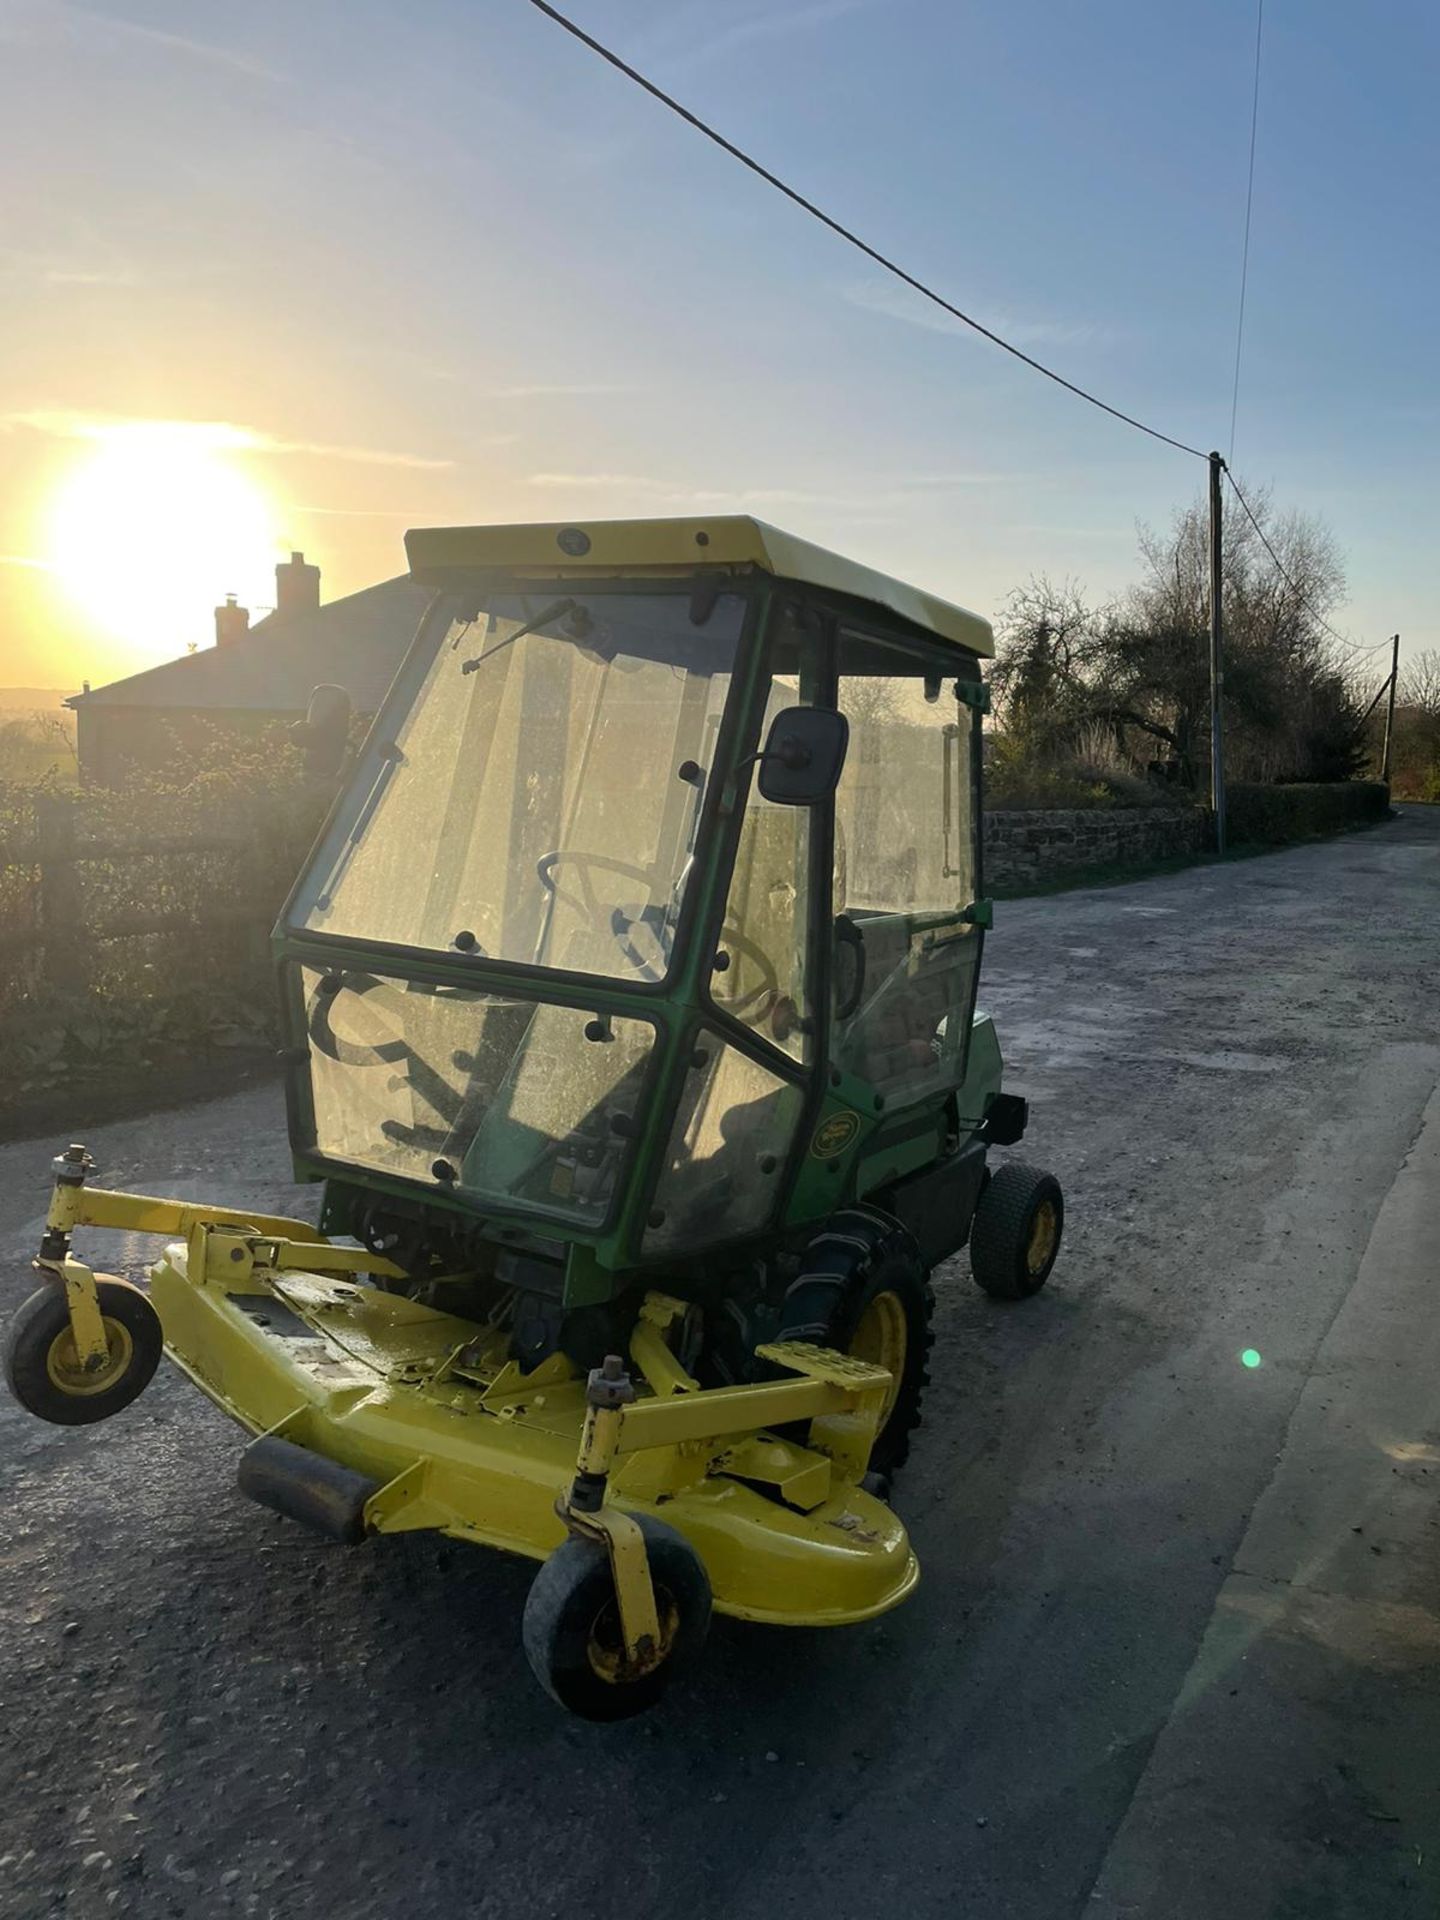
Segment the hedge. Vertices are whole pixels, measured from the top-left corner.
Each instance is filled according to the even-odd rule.
[[[0,788],[0,1113],[23,1106],[28,1095],[90,1070],[149,1069],[211,1047],[263,1043],[272,1033],[276,997],[269,932],[322,816],[329,793],[281,786],[271,792],[219,781],[178,792]]]
[[[1232,784],[1226,792],[1228,838],[1233,845],[1280,845],[1367,825],[1386,818],[1390,809],[1389,789],[1384,783],[1355,781],[1342,783],[1271,785]]]

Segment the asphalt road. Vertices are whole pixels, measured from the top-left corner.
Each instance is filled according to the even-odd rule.
[[[566,1720],[534,1686],[518,1648],[526,1566],[420,1536],[331,1549],[241,1499],[232,1482],[239,1435],[168,1369],[139,1404],[106,1428],[63,1432],[0,1405],[0,1914],[29,1915],[627,1915],[633,1920],[842,1920],[875,1912],[1037,1920],[1073,1915],[1432,1920],[1440,1905],[1440,1337],[1432,1330],[1440,1209],[1440,1054],[1435,978],[1440,908],[1440,810],[1415,810],[1377,831],[1250,861],[1002,906],[982,992],[1034,1117],[1024,1156],[1055,1168],[1069,1196],[1066,1245],[1047,1293],[1018,1309],[988,1304],[960,1263],[943,1273],[928,1419],[896,1493],[925,1569],[913,1602],[869,1628],[805,1635],[718,1622],[699,1677],[651,1719],[606,1731]],[[292,1208],[278,1094],[267,1087],[97,1130],[89,1137],[106,1183]],[[86,1132],[79,1113],[66,1135],[0,1146],[0,1310],[22,1297],[55,1145]],[[110,1243],[103,1265],[140,1269],[146,1249]]]

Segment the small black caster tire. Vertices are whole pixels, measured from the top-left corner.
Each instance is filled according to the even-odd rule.
[[[644,1535],[663,1639],[659,1663],[640,1675],[626,1674],[609,1554],[599,1543],[571,1535],[543,1563],[527,1595],[522,1628],[524,1651],[535,1677],[557,1703],[582,1719],[611,1723],[649,1710],[698,1657],[708,1632],[712,1607],[710,1582],[698,1553],[675,1529],[651,1517],[635,1515]]]
[[[974,1281],[993,1299],[1015,1301],[1031,1297],[1045,1285],[1058,1254],[1063,1227],[1064,1201],[1058,1181],[1049,1173],[1016,1161],[1001,1166],[988,1180],[975,1211],[968,1244]]]
[[[97,1277],[97,1291],[108,1344],[108,1359],[103,1367],[89,1374],[79,1367],[63,1289],[58,1282],[47,1283],[20,1306],[7,1325],[4,1347],[4,1374],[11,1393],[28,1412],[53,1424],[71,1426],[97,1423],[123,1410],[140,1395],[153,1377],[164,1347],[161,1321],[147,1295],[132,1283],[115,1278]]]

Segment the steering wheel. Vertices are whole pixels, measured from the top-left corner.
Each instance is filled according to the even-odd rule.
[[[335,1034],[331,1007],[342,991],[360,996],[378,993],[384,998],[388,988],[390,995],[398,997],[397,983],[369,974],[355,973],[333,974],[322,976],[311,1000],[308,1017],[308,1034],[319,1052],[340,1064],[355,1067],[371,1067],[381,1064],[395,1064],[407,1058],[411,1050],[402,1034],[377,1042],[360,1042]]]
[[[594,921],[600,918],[602,907],[594,890],[591,869],[603,869],[635,880],[644,886],[648,895],[654,883],[650,872],[636,865],[604,855],[581,850],[556,849],[543,856],[537,863],[537,874],[542,884],[557,899],[582,909]],[[583,893],[578,897],[560,887],[554,876],[554,868],[563,862],[579,867]]]
[[[363,973],[334,971],[321,977],[308,1008],[307,1029],[316,1051],[344,1066],[366,1070],[382,1066],[401,1068],[400,1081],[437,1116],[443,1127],[426,1122],[407,1125],[388,1111],[388,1100],[380,1109],[386,1116],[377,1123],[381,1142],[417,1152],[423,1149],[449,1151],[475,1096],[460,1093],[415,1048],[405,1034],[404,995],[418,992],[432,996],[448,991],[411,982],[403,983]],[[360,996],[378,995],[380,1003],[369,1009],[390,1031],[386,1038],[361,1042],[335,1033],[331,1005],[344,991]],[[375,1082],[367,1088],[354,1087],[352,1097],[362,1107],[376,1099]]]
[[[654,884],[652,874],[639,866],[604,855],[581,850],[555,849],[537,861],[537,876],[556,901],[563,901],[582,912],[592,925],[600,923],[606,911],[596,892],[593,877],[594,870],[605,870],[633,880],[645,888],[648,903],[636,920],[630,919],[619,906],[611,906],[608,915],[609,925],[625,957],[636,970],[653,970],[653,960],[640,952],[629,936],[631,928],[654,910],[648,899]],[[562,862],[575,865],[579,873],[580,893],[573,893],[561,887],[554,875],[554,868]]]
[[[712,990],[712,999],[733,1017],[751,1026],[758,1026],[788,1004],[793,1018],[793,1002],[780,994],[778,976],[770,956],[755,941],[726,926],[721,932],[721,947],[727,954],[747,960],[758,974],[757,984],[744,994],[729,1000]],[[754,1018],[748,1017],[758,1009]]]

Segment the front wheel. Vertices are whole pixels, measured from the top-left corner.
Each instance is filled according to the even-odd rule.
[[[132,1283],[109,1277],[97,1277],[96,1285],[107,1345],[106,1358],[98,1368],[85,1370],[77,1354],[64,1293],[58,1282],[47,1283],[18,1308],[7,1329],[4,1353],[5,1379],[14,1396],[31,1414],[57,1425],[80,1425],[102,1421],[131,1404],[151,1381],[164,1347],[160,1320],[146,1293]]]
[[[523,1617],[523,1646],[534,1676],[557,1703],[581,1718],[606,1723],[634,1716],[651,1708],[697,1657],[708,1633],[712,1604],[710,1583],[701,1558],[677,1530],[647,1515],[635,1515],[644,1537],[662,1639],[654,1663],[638,1674],[627,1662],[609,1554],[601,1543],[579,1536],[568,1537],[543,1564],[527,1596]]]
[[[994,1299],[1019,1300],[1032,1296],[1046,1283],[1059,1250],[1064,1218],[1063,1196],[1058,1181],[1050,1173],[1015,1161],[999,1168],[987,1182],[975,1211],[969,1243],[972,1272],[977,1284]]]

